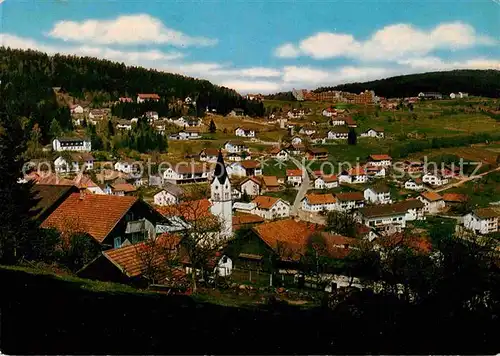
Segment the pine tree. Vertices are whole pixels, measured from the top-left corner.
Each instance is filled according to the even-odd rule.
[[[63,132],[61,127],[58,121],[54,118],[51,123],[50,128],[50,135],[52,139],[54,139],[61,136],[62,132]]]
[[[115,134],[114,126],[111,120],[108,120],[107,129],[108,137],[114,136]]]
[[[356,145],[357,141],[357,138],[355,130],[351,128],[349,131],[348,136],[348,145]]]
[[[14,109],[9,106],[10,98],[6,97],[5,93],[0,92],[4,99],[0,107],[0,173],[0,212],[0,227],[0,262],[5,263],[13,263],[22,258],[30,243],[38,236],[36,224],[34,218],[35,213],[32,209],[36,203],[32,189],[34,183],[17,183],[22,176],[22,172],[25,162],[22,157],[26,149],[26,137]]]
[[[215,133],[216,131],[216,126],[214,121],[213,120],[212,118],[209,124],[209,132],[211,133]]]

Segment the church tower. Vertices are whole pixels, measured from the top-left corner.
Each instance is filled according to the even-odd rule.
[[[225,238],[232,236],[232,190],[231,185],[221,151],[219,149],[219,153],[213,179],[211,185],[211,200],[212,204],[211,209],[211,213],[221,219],[222,226],[221,229],[221,233]]]

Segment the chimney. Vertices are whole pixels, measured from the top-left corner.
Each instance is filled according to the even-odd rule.
[[[80,195],[79,199],[82,200],[84,200],[86,193],[86,188],[82,187],[80,190]]]

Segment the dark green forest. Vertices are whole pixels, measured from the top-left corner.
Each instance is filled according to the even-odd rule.
[[[454,70],[452,71],[432,72],[419,74],[405,75],[367,82],[346,84],[329,87],[321,87],[313,91],[322,92],[332,90],[337,90],[357,93],[367,90],[374,90],[377,95],[387,97],[404,97],[417,96],[419,92],[439,92],[445,95],[455,92],[466,92],[470,95],[489,97],[500,97],[500,71],[496,70]]]
[[[75,98],[84,98],[86,93],[95,93],[92,104],[96,107],[103,103],[117,100],[123,96],[135,97],[138,93],[157,93],[163,99],[156,105],[152,103],[145,105],[122,105],[128,109],[132,108],[153,110],[170,115],[176,114],[167,107],[169,101],[178,98],[192,97],[197,101],[196,113],[200,116],[208,109],[214,109],[220,114],[225,115],[235,108],[243,108],[249,116],[260,116],[264,114],[263,104],[250,102],[245,99],[234,90],[212,84],[208,81],[137,67],[130,67],[123,64],[95,58],[57,55],[51,56],[41,52],[29,50],[18,50],[0,47],[0,80],[9,94],[8,97],[16,97],[14,110],[19,116],[28,118],[27,131],[37,123],[44,143],[50,138],[50,125],[55,118],[63,130],[71,130],[71,120],[68,107],[59,107],[53,88],[58,87],[60,92],[68,94]],[[127,118],[136,114],[133,110],[124,110],[120,108],[118,116]]]

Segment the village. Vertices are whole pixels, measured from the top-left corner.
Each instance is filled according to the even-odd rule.
[[[358,94],[338,92],[313,93],[303,90],[293,92],[296,100],[279,107],[259,94],[246,96],[247,100],[266,104],[267,118],[248,117],[242,109],[234,109],[224,118],[207,107],[204,117],[185,116],[164,119],[152,110],[129,120],[112,118],[110,109],[90,109],[78,104],[69,105],[76,134],[54,138],[51,147],[43,148],[54,160],[32,159],[20,183],[33,181],[41,212],[36,216],[42,228],[87,235],[101,250],[98,256],[75,272],[80,277],[128,284],[142,288],[153,285],[174,288],[192,277],[201,282],[220,278],[241,289],[268,288],[312,288],[330,291],[347,287],[363,288],[357,276],[349,276],[340,268],[327,269],[311,278],[305,271],[304,260],[310,251],[312,237],[319,236],[324,247],[320,253],[329,259],[341,261],[367,243],[378,251],[402,246],[424,254],[432,254],[431,229],[437,224],[452,220],[456,236],[489,235],[499,232],[500,208],[475,204],[467,193],[456,192],[462,187],[479,182],[498,172],[497,162],[480,162],[474,172],[456,160],[436,162],[424,157],[393,158],[387,148],[396,138],[393,130],[354,119],[360,112],[377,118],[379,112],[393,116],[397,110],[405,110],[414,116],[419,106],[433,105],[443,97],[437,93],[421,93],[412,98],[383,99],[368,91]],[[168,140],[168,152],[152,161],[150,156],[133,154],[96,159],[91,139],[78,134],[78,127],[89,125],[114,126],[117,133],[135,130],[139,120],[144,120]],[[182,248],[182,237],[207,217],[216,219],[217,232],[196,231],[211,242],[210,255],[195,261],[197,257]],[[164,254],[152,255],[146,263],[143,251],[154,247],[147,240],[166,241],[177,256],[177,263],[166,272],[157,265],[166,263]],[[158,94],[138,94],[136,99],[122,97],[118,103],[140,104],[160,101]],[[468,94],[451,92],[448,100],[465,99]],[[189,107],[197,103],[187,96],[179,105]],[[343,154],[344,149],[352,150],[361,155]]]

